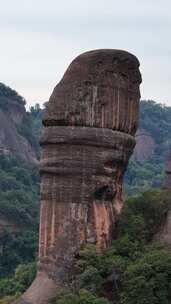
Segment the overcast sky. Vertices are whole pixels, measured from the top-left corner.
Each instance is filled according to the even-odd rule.
[[[139,58],[141,65],[141,69],[143,80],[141,91],[142,98],[151,99],[167,104],[171,106],[171,89],[170,85],[171,79],[171,0],[71,0],[0,0],[0,69],[1,77],[0,82],[3,82],[15,89],[26,98],[28,105],[34,104],[37,102],[42,103],[48,100],[53,88],[59,81],[69,64],[76,56],[85,51],[100,48],[111,48],[124,49],[133,53]]]

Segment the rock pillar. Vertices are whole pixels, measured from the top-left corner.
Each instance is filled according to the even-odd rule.
[[[72,273],[72,265],[74,257],[82,247],[88,244],[95,244],[99,252],[106,247],[110,246],[117,216],[122,210],[122,191],[123,175],[135,144],[134,134],[137,128],[140,93],[139,88],[141,81],[139,69],[139,63],[136,57],[124,51],[114,50],[97,50],[85,53],[76,58],[70,65],[59,84],[55,88],[47,105],[45,116],[43,120],[44,130],[41,142],[42,149],[41,162],[41,200],[40,233],[38,275],[30,288],[23,296],[23,303],[31,303],[38,304],[49,303],[49,299],[53,297],[58,288],[64,287]]]

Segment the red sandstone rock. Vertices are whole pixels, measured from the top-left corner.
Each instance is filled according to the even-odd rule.
[[[141,79],[139,68],[139,63],[135,56],[123,51],[113,50],[98,50],[86,53],[76,58],[70,65],[61,81],[55,88],[48,103],[43,123],[45,128],[41,143],[42,148],[41,165],[41,205],[38,274],[36,279],[28,291],[24,294],[20,303],[30,303],[38,304],[49,303],[51,297],[55,295],[60,287],[65,287],[72,273],[72,266],[74,258],[82,246],[89,244],[95,244],[98,251],[110,246],[117,216],[122,210],[122,187],[123,175],[135,144],[134,134],[137,128],[139,101],[140,97],[139,86]]]
[[[124,51],[114,50],[98,50],[88,52],[81,55],[74,60],[69,67],[60,82],[55,88],[50,98],[45,117],[43,121],[45,126],[59,125],[78,126],[87,126],[105,128],[122,131],[130,134],[134,134],[137,128],[139,101],[140,96],[139,89],[139,85],[141,81],[141,77],[138,69],[139,63],[136,57]]]

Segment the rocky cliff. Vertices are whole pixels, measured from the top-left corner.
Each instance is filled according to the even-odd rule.
[[[24,162],[28,164],[33,164],[37,163],[37,141],[32,130],[31,123],[25,109],[25,103],[24,99],[13,90],[1,83],[0,84],[0,155],[9,155],[15,157]]]
[[[122,210],[122,190],[123,176],[130,156],[135,145],[134,135],[137,128],[140,93],[139,88],[141,77],[139,70],[139,63],[136,57],[124,51],[112,50],[98,50],[82,54],[72,62],[61,81],[55,88],[48,103],[43,121],[44,131],[41,141],[42,148],[41,163],[41,206],[38,275],[32,285],[23,296],[20,303],[33,303],[37,304],[50,303],[51,298],[55,296],[59,289],[68,284],[73,273],[72,265],[75,257],[81,248],[88,244],[95,244],[98,252],[111,245],[113,232],[117,216]]]
[[[0,187],[0,247],[2,242],[3,236],[6,233],[14,234],[21,229],[21,224],[17,217],[25,218],[22,213],[24,209],[28,211],[29,205],[25,207],[24,206],[28,200],[28,192],[30,194],[33,188],[29,180],[29,178],[31,182],[30,171],[24,170],[24,168],[21,169],[22,165],[25,167],[30,168],[38,164],[38,143],[33,131],[28,113],[26,113],[25,104],[25,100],[15,91],[0,82],[0,155],[1,159],[0,164],[0,174],[1,178]],[[30,209],[27,213],[28,217],[30,216]],[[14,163],[16,159],[20,165]],[[14,159],[13,165],[11,160],[11,159]],[[26,183],[27,176],[28,174],[28,180]],[[23,182],[21,181],[23,176]],[[24,188],[24,195],[23,193]]]
[[[156,145],[155,140],[152,136],[147,130],[139,128],[137,132],[136,133],[135,140],[136,138],[136,145],[134,150],[133,157],[134,160],[143,161],[149,160],[153,155],[155,150]]]

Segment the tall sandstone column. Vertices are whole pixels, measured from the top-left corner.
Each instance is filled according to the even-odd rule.
[[[139,89],[141,78],[139,70],[139,63],[136,57],[124,51],[107,49],[91,51],[81,55],[72,62],[60,82],[55,88],[50,98],[43,121],[44,129],[41,141],[42,150],[41,161],[41,205],[38,273],[36,279],[28,290],[23,296],[20,303],[31,303],[38,304],[49,303],[50,298],[54,296],[58,289],[65,286],[72,272],[73,259],[80,249],[87,244],[95,244],[99,252],[110,245],[112,241],[112,236],[116,220],[122,209],[122,191],[123,175],[135,144],[134,136],[137,126],[140,94]]]

